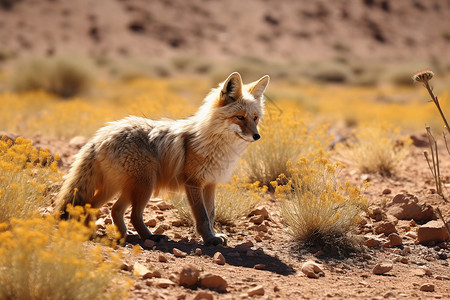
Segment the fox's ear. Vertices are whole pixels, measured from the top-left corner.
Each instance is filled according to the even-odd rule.
[[[264,93],[264,92],[268,85],[270,80],[270,77],[267,75],[265,75],[257,81],[256,81],[253,83],[249,84],[249,88],[248,89],[249,93],[253,95],[255,99],[260,100],[262,97]]]
[[[219,106],[225,106],[233,102],[242,97],[242,82],[240,74],[236,72],[234,72],[229,76],[223,84],[223,86],[220,95]]]

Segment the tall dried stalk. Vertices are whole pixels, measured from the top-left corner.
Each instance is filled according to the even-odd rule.
[[[447,201],[444,195],[443,194],[441,177],[440,175],[439,160],[437,144],[437,142],[433,135],[432,136],[431,130],[429,126],[426,127],[426,128],[430,146],[431,154],[431,160],[430,158],[427,151],[424,151],[424,155],[426,159],[431,172],[434,178],[436,189],[437,194],[441,196],[445,201]]]
[[[427,152],[425,150],[424,154],[435,181],[436,188],[436,192],[447,202],[447,200],[443,194],[441,177],[440,175],[439,160],[437,144],[436,140],[431,133],[430,127],[426,127],[428,138],[430,143],[431,155],[431,163]],[[432,88],[428,82],[433,78],[434,74],[430,69],[426,69],[415,72],[412,78],[414,81],[422,83],[427,90],[433,102],[437,108],[445,125],[446,130],[450,135],[450,127],[442,110],[438,98],[434,94]],[[446,137],[445,132],[444,133],[444,138],[448,154],[450,154],[449,148]]]
[[[436,211],[439,217],[442,221],[443,222],[446,229],[448,233],[448,234],[450,238],[450,223],[445,221],[445,220],[439,208],[437,206]]]

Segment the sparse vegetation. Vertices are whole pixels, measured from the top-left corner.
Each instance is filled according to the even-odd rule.
[[[55,159],[48,150],[34,148],[31,141],[20,137],[13,141],[3,136],[0,140],[0,223],[7,222],[14,218],[26,219],[38,215],[38,210],[48,207],[50,203],[48,192],[52,185],[62,180],[62,175],[58,170],[57,163],[58,155]]]
[[[261,135],[261,140],[251,145],[243,157],[241,165],[244,172],[251,182],[259,181],[262,185],[267,185],[281,174],[288,174],[288,170],[285,164],[289,161],[294,161],[301,157],[317,150],[317,149],[327,147],[330,142],[331,138],[327,132],[327,125],[312,126],[306,121],[297,117],[302,115],[299,111],[294,108],[286,106],[281,113],[271,113],[266,116],[260,129]]]
[[[397,126],[413,131],[435,115],[434,107],[423,103],[422,97],[414,97],[410,87],[379,84],[376,91],[372,88],[383,80],[371,81],[375,72],[370,74],[370,83],[341,87],[334,85],[324,86],[310,83],[305,78],[273,81],[268,91],[267,111],[260,127],[261,139],[251,145],[240,162],[230,183],[218,187],[216,199],[216,222],[229,237],[229,247],[242,243],[255,245],[246,255],[257,255],[252,259],[244,260],[243,264],[266,258],[281,266],[286,256],[294,253],[288,247],[279,258],[270,254],[291,243],[285,233],[286,228],[301,247],[312,244],[325,255],[336,254],[329,249],[342,251],[359,249],[361,235],[354,235],[357,228],[369,236],[373,227],[362,225],[360,215],[367,207],[360,176],[353,168],[358,167],[363,173],[369,170],[363,163],[370,162],[374,170],[384,175],[395,174],[404,157],[408,154],[409,140],[400,136]],[[61,298],[73,296],[72,286],[80,299],[124,297],[123,293],[129,291],[138,297],[155,288],[158,279],[137,277],[136,288],[131,288],[127,280],[120,277],[117,272],[137,276],[133,265],[135,261],[142,262],[151,272],[160,270],[164,280],[178,271],[179,258],[172,256],[170,247],[175,243],[188,253],[184,261],[205,261],[205,272],[208,267],[210,251],[198,245],[204,255],[195,257],[191,243],[184,243],[184,237],[192,235],[192,229],[175,222],[172,212],[152,208],[146,210],[146,219],[156,222],[155,229],[169,236],[170,243],[157,243],[152,252],[140,241],[134,246],[118,247],[128,253],[120,272],[116,249],[102,247],[97,240],[87,241],[93,229],[100,235],[115,233],[108,214],[109,206],[103,208],[97,228],[79,227],[80,223],[64,223],[41,215],[54,197],[54,189],[61,177],[53,158],[45,149],[33,150],[31,142],[22,139],[12,142],[2,139],[0,153],[0,216],[5,215],[0,231],[0,298],[38,298],[46,292]],[[89,136],[106,122],[132,114],[157,119],[162,117],[183,118],[194,112],[211,85],[211,78],[206,79],[179,77],[162,79],[146,67],[112,82],[95,81],[93,93],[62,101],[59,96],[43,91],[0,93],[0,102],[9,109],[0,111],[0,128],[30,135],[42,134],[47,137]],[[387,210],[394,194],[400,189],[389,184],[398,178],[385,179],[387,193],[378,186],[375,192],[371,189],[368,194],[381,193],[376,204]],[[190,208],[182,194],[170,194],[165,197],[173,202],[182,220],[192,224]],[[343,141],[347,146],[337,147],[341,160],[353,166],[348,171],[329,157],[336,158],[337,151],[330,147],[332,138],[330,132],[336,135],[334,142]],[[261,226],[252,226],[256,218],[247,216],[256,206],[267,208],[269,216],[262,219]],[[357,65],[350,73],[349,84],[368,72]],[[240,259],[226,256],[224,269]],[[184,73],[199,73],[189,61]],[[158,262],[158,254],[169,257],[169,263]],[[444,93],[441,100],[444,108],[448,102],[448,93]],[[7,156],[17,163],[17,169],[11,168]],[[173,61],[164,63],[173,75]],[[369,118],[379,125],[363,125]],[[42,153],[48,159],[35,160]],[[269,263],[265,267],[272,272],[274,267]],[[213,66],[207,72],[213,74],[217,69]],[[349,125],[354,131],[348,136]],[[264,72],[256,67],[252,72]],[[299,265],[293,258],[294,269]],[[272,291],[265,290],[270,298]],[[383,178],[376,177],[375,184]],[[49,286],[50,281],[59,286]],[[54,254],[51,261],[47,255]],[[323,123],[332,123],[331,128]],[[61,290],[67,291],[62,297]]]
[[[21,220],[13,218],[8,226],[5,222],[0,224],[0,299],[7,299],[96,299],[123,299],[127,293],[129,281],[119,277],[120,256],[112,253],[112,248],[104,248],[99,245],[90,245],[86,244],[92,230],[81,223],[74,220],[68,221],[59,221],[51,215],[44,218],[38,217]]]
[[[126,293],[125,280],[119,280],[117,273],[119,265],[119,256],[109,253],[112,249],[103,248],[99,245],[89,247],[85,242],[90,238],[93,228],[85,226],[83,222],[71,221],[60,221],[53,216],[40,217],[40,210],[48,207],[51,203],[49,189],[62,179],[57,164],[59,156],[53,157],[48,150],[34,148],[31,141],[20,137],[13,141],[2,136],[0,143],[0,299],[122,299]]]
[[[321,150],[301,158],[294,164],[288,161],[289,176],[281,175],[277,181],[271,183],[275,188],[275,196],[281,203],[281,213],[284,220],[288,225],[289,231],[294,238],[307,245],[317,245],[334,248],[340,251],[351,249],[355,250],[360,246],[351,235],[359,222],[361,213],[367,209],[367,199],[363,197],[360,189],[347,182],[339,184],[336,178],[336,174],[343,164],[330,162]],[[282,181],[286,184],[278,184]]]
[[[63,98],[68,98],[76,96],[87,90],[91,83],[92,76],[86,62],[81,59],[77,59],[67,56],[60,56],[49,58],[35,58],[24,62],[18,66],[13,76],[11,85],[14,90],[19,92],[41,90],[57,95]]]
[[[409,138],[401,137],[398,129],[387,123],[379,124],[367,124],[359,127],[354,133],[350,139],[341,149],[343,159],[358,167],[361,172],[366,173],[378,173],[384,176],[391,176],[396,172],[401,163],[408,154],[411,141]]]
[[[228,184],[219,185],[216,192],[215,207],[215,221],[221,224],[229,224],[236,220],[237,220],[248,215],[258,204],[263,202],[267,190],[267,186],[260,187],[260,182],[248,183],[247,178],[241,178],[234,176]],[[170,193],[167,198],[172,202],[177,210],[179,218],[186,223],[192,223],[189,205],[183,194]]]

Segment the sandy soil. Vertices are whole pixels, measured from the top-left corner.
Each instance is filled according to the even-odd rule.
[[[376,239],[380,244],[376,246],[363,246],[363,251],[345,255],[320,247],[306,249],[299,246],[286,231],[286,226],[280,217],[278,204],[273,200],[261,204],[270,214],[261,225],[255,224],[251,216],[240,219],[230,225],[217,227],[218,231],[228,235],[228,246],[203,246],[200,238],[189,225],[181,223],[171,205],[159,199],[151,199],[146,210],[145,217],[152,231],[168,235],[169,241],[148,245],[133,235],[122,248],[126,254],[122,271],[136,279],[129,299],[307,299],[448,299],[450,295],[450,242],[432,242],[420,244],[414,234],[425,221],[399,220],[387,213],[394,196],[400,194],[411,194],[417,197],[420,204],[430,205],[435,209],[439,207],[446,220],[450,220],[450,204],[435,194],[434,184],[423,154],[425,147],[414,146],[396,175],[389,177],[371,174],[363,174],[353,167],[348,167],[340,174],[341,178],[358,184],[367,179],[371,184],[366,193],[372,210],[379,208],[383,215],[381,221],[374,215],[365,215],[364,222],[359,229],[359,234],[363,239],[363,245],[369,239]],[[227,283],[226,292],[200,286],[184,287],[179,284],[180,271],[192,264],[200,270],[200,275],[212,274],[221,276]],[[79,138],[72,141],[50,140],[35,136],[35,146],[49,147],[53,151],[62,153],[62,170],[66,173],[74,155],[86,139]],[[388,241],[387,234],[376,233],[376,226],[386,221],[394,224],[401,239],[402,245],[391,247],[382,244]],[[303,263],[309,260],[319,263],[325,275],[316,279],[308,278],[301,270]],[[109,214],[112,203],[108,203],[102,210],[98,234],[103,233],[103,224],[112,222]],[[391,263],[394,268],[382,275],[375,275],[372,270],[378,263]],[[450,183],[450,177],[445,170],[450,168],[450,160],[441,159],[445,187]],[[146,275],[135,275],[136,261],[149,269]],[[225,264],[221,265],[214,261],[214,256],[218,251],[224,256]],[[422,291],[425,284],[432,284],[433,292]],[[185,253],[187,257],[179,257],[173,253],[178,249]],[[138,244],[143,250],[138,255],[132,248]],[[259,291],[262,295],[249,296],[253,290]],[[424,136],[415,135],[423,144]],[[447,154],[441,148],[441,157],[445,158]]]

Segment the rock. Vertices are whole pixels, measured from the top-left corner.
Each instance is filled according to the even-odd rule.
[[[161,278],[161,272],[157,270],[152,270],[154,271],[148,274],[144,275],[144,279],[151,278]]]
[[[397,233],[391,233],[388,237],[388,242],[387,242],[382,246],[386,247],[390,247],[388,248],[399,246],[403,244],[402,239]]]
[[[171,222],[171,225],[175,227],[181,227],[184,223],[183,221],[179,220],[175,220]]]
[[[388,208],[387,213],[392,215],[398,219],[408,220],[413,219],[416,221],[428,221],[434,219],[434,210],[431,205],[423,204],[419,204],[416,196],[409,194],[398,194],[393,198],[392,202],[387,205]]]
[[[420,268],[416,269],[415,269],[412,271],[411,272],[413,276],[424,277],[426,274],[424,269]]]
[[[121,270],[126,271],[131,271],[132,269],[132,268],[128,263],[124,262],[120,267]]]
[[[262,223],[264,220],[264,216],[262,215],[254,215],[256,216],[252,216],[250,219],[250,223],[251,222],[255,224],[259,224],[258,225]]]
[[[214,298],[212,294],[207,292],[202,291],[200,292],[195,296],[194,300],[213,300]]]
[[[147,273],[151,273],[151,271],[146,267],[142,264],[138,262],[135,262],[133,266],[133,272],[135,276],[140,277],[144,277]]]
[[[144,247],[152,249],[156,244],[157,243],[152,240],[148,239],[147,238],[144,242]]]
[[[257,264],[253,266],[255,267],[253,268],[260,270],[264,270],[266,266],[265,264]]]
[[[419,227],[417,233],[418,239],[420,243],[425,244],[423,243],[434,242],[443,242],[450,238],[449,237],[448,233],[442,221],[438,220],[433,220]]]
[[[242,253],[242,252],[246,252],[250,250],[250,246],[246,245],[248,244],[242,243],[244,244],[239,244],[235,246],[235,250]]]
[[[157,278],[152,281],[152,286],[158,287],[161,288],[167,288],[173,286],[175,286],[175,283],[172,281],[168,279],[164,278]]]
[[[172,208],[173,206],[169,203],[165,201],[159,201],[159,202],[155,204],[158,208],[158,209],[163,210],[167,210]]]
[[[151,227],[155,227],[157,223],[156,219],[150,219],[146,221],[145,224],[147,226]]]
[[[375,231],[377,234],[381,234],[382,233],[386,235],[387,236],[392,233],[397,233],[397,230],[395,226],[392,222],[386,221],[381,221],[375,225]]]
[[[429,147],[429,140],[425,133],[420,135],[410,135],[410,139],[411,139],[413,145],[417,147]]]
[[[266,208],[264,207],[262,208],[256,209],[254,210],[249,214],[250,216],[255,215],[260,215],[264,217],[264,219],[269,219],[269,214]]]
[[[427,283],[423,284],[420,288],[420,291],[429,292],[434,292],[435,290],[435,285],[431,283]]]
[[[425,275],[429,276],[433,275],[432,270],[427,267],[421,267],[421,269],[423,269],[425,273]]]
[[[382,193],[383,195],[387,195],[392,193],[392,190],[388,188],[387,188],[383,190]]]
[[[221,254],[223,253],[217,252],[216,252],[213,257],[213,262],[220,265],[225,265],[226,259],[225,261],[225,257]]]
[[[395,261],[400,262],[404,264],[408,264],[409,262],[408,258],[400,256],[399,256],[395,258]]]
[[[321,267],[317,264],[310,260],[302,264],[301,270],[307,277],[312,278],[318,278],[321,276],[325,276],[325,275]]]
[[[408,238],[416,239],[417,237],[417,233],[413,231],[409,231],[407,232],[406,232],[405,236],[410,237]]]
[[[377,222],[378,222],[385,219],[386,217],[386,215],[382,208],[378,206],[372,206],[368,208],[369,213],[369,217],[373,219]]]
[[[432,275],[432,271],[429,269],[425,267],[421,267],[413,270],[412,273],[415,276],[424,277],[425,275],[430,276]]]
[[[205,273],[207,274],[203,274],[200,278],[200,286],[204,288],[220,291],[218,292],[226,292],[226,287],[227,289],[228,285],[226,281],[223,277],[216,275],[211,274],[209,273]]]
[[[198,283],[200,274],[200,271],[196,266],[192,265],[185,265],[181,270],[179,276],[179,283],[180,285],[189,287],[194,286]]]
[[[262,295],[260,296],[264,295],[265,292],[263,287],[262,285],[258,285],[258,286],[252,288],[247,292],[248,296],[249,296]]]
[[[173,248],[173,253],[176,257],[180,257],[183,258],[187,256],[187,253],[184,252],[176,248]]]
[[[154,230],[153,234],[161,235],[162,234],[165,232],[164,226],[161,225],[159,226]]]
[[[158,257],[158,261],[161,262],[167,262],[168,260],[166,256],[162,254],[159,254]]]
[[[375,266],[372,271],[373,274],[377,275],[381,275],[386,273],[392,270],[393,266],[393,264],[391,263],[380,263],[376,265]]]
[[[390,291],[386,293],[383,295],[383,298],[391,298],[395,297],[395,294],[392,292]]]
[[[367,241],[366,239],[365,245],[368,247],[378,247],[380,244],[380,240],[377,239],[373,237],[368,237],[367,235]]]
[[[196,248],[195,251],[195,255],[201,256],[202,254],[202,250],[200,248]]]
[[[106,227],[105,218],[100,218],[96,220],[95,225],[96,223],[96,228],[99,229],[106,229]]]

